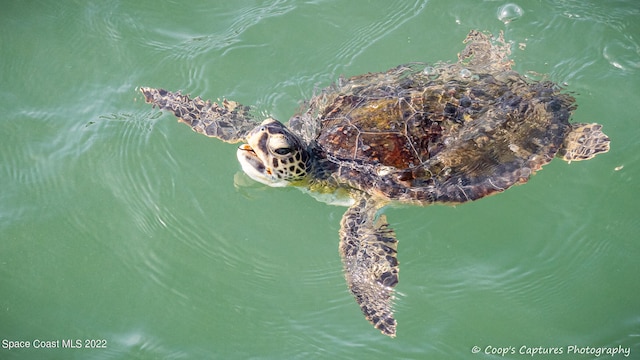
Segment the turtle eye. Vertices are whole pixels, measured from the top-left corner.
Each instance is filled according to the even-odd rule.
[[[291,148],[285,147],[283,148],[278,148],[274,150],[275,153],[279,155],[287,155],[291,153],[292,153],[293,150]]]

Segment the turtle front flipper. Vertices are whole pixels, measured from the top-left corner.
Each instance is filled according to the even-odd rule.
[[[385,335],[395,338],[396,330],[396,322],[393,316],[392,302],[394,290],[398,280],[397,242],[394,231],[389,227],[384,215],[376,216],[378,207],[375,201],[367,196],[359,199],[347,210],[342,219],[340,233],[340,252],[344,266],[347,283],[351,292],[360,306],[366,318]]]
[[[243,141],[248,133],[259,124],[253,121],[249,112],[249,108],[233,101],[223,100],[220,104],[213,102],[205,101],[198,97],[192,99],[187,95],[183,95],[179,92],[171,92],[166,90],[146,87],[141,87],[140,90],[145,97],[146,102],[163,109],[171,111],[180,121],[192,127],[193,130],[204,135],[217,138],[226,142],[234,143]]]
[[[592,158],[598,154],[608,152],[610,147],[610,138],[601,130],[602,125],[594,123],[587,124],[585,123],[571,123],[571,129],[564,141],[558,153],[559,157],[568,162],[587,160]]]

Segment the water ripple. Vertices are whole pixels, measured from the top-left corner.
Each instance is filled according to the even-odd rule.
[[[140,160],[137,166],[131,166],[133,159],[143,159],[146,153],[152,151],[153,146],[150,141],[153,122],[140,120],[128,115],[116,114],[110,116],[104,116],[100,119],[115,124],[110,128],[114,133],[110,136],[114,138],[106,145],[106,155],[116,159],[106,159],[102,162],[106,167],[101,169],[102,173],[100,177],[107,186],[111,188],[113,195],[120,199],[134,208],[132,214],[133,220],[145,234],[152,234],[158,222],[152,214],[158,209],[157,190],[159,175],[153,172],[156,168]],[[166,157],[170,162],[172,157]]]
[[[624,36],[624,39],[616,39],[605,45],[602,52],[605,59],[614,67],[618,69],[627,71],[640,69],[640,46],[637,41],[630,36]]]
[[[138,358],[178,359],[184,359],[193,358],[197,349],[183,350],[172,348],[166,344],[172,341],[155,337],[146,331],[142,330],[135,330],[124,333],[117,333],[110,336],[111,341],[115,346],[108,346],[109,358],[115,357]],[[197,357],[205,356],[203,353]]]
[[[296,6],[286,1],[274,1],[267,4],[254,4],[248,7],[234,9],[233,11],[228,13],[216,14],[216,17],[226,20],[231,19],[230,23],[226,26],[224,31],[213,33],[180,33],[165,31],[158,31],[165,36],[173,39],[176,44],[170,47],[171,52],[169,57],[175,60],[188,60],[196,58],[202,55],[209,56],[213,52],[222,50],[223,54],[236,48],[234,45],[240,43],[243,33],[257,24],[262,22],[269,18],[277,16],[281,16],[293,10]],[[164,46],[162,50],[168,50]]]
[[[640,15],[640,7],[636,6],[634,1],[620,1],[618,6],[613,6],[605,2],[587,2],[571,0],[554,3],[553,16],[533,20],[532,25],[542,28],[536,32],[553,33],[573,33],[579,31],[583,32],[582,38],[578,38],[572,46],[576,49],[572,56],[562,56],[563,64],[555,67],[552,76],[560,75],[565,83],[588,74],[593,77],[594,72],[609,77],[609,72],[595,71],[599,61],[606,61],[615,69],[629,73],[638,71],[640,67],[640,43],[634,32],[637,27],[637,20]],[[529,39],[528,44],[546,40],[545,46],[552,46],[552,42],[547,39]],[[561,74],[571,69],[571,74]],[[558,54],[564,54],[559,48]]]
[[[0,155],[0,175],[4,180],[5,191],[0,196],[6,204],[16,199],[16,206],[9,207],[11,215],[3,218],[9,221],[15,221],[27,212],[35,211],[44,217],[53,216],[60,210],[59,203],[65,203],[72,196],[80,179],[76,176],[67,176],[75,173],[79,163],[67,161],[71,159],[79,159],[90,149],[96,138],[94,133],[86,130],[84,125],[78,124],[65,125],[60,123],[61,114],[73,114],[75,109],[48,109],[19,111],[11,117],[14,119],[3,127],[4,135],[11,136],[19,131],[29,136],[29,141],[21,143],[17,146],[4,148]]]
[[[384,17],[375,20],[365,25],[356,28],[335,51],[335,56],[336,60],[332,74],[335,75],[341,69],[352,64],[357,57],[373,44],[391,33],[405,23],[420,15],[425,7],[427,2],[423,0],[411,2],[400,1],[384,3],[388,6],[384,12]]]

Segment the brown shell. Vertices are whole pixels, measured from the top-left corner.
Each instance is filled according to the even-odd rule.
[[[573,97],[560,91],[554,83],[530,81],[510,69],[509,64],[493,67],[460,61],[454,64],[441,64],[434,67],[426,64],[409,64],[381,73],[363,75],[345,80],[312,101],[311,106],[320,127],[316,141],[328,159],[337,165],[336,178],[364,191],[392,199],[425,203],[438,202],[461,202],[476,199],[525,181],[554,157],[570,129],[569,118],[575,108]]]

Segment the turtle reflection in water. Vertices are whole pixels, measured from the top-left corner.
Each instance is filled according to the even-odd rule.
[[[381,72],[341,79],[305,103],[300,112],[291,118],[287,125],[270,118],[257,123],[248,107],[226,100],[219,104],[161,89],[141,88],[147,102],[171,112],[195,131],[230,143],[245,142],[237,149],[237,157],[243,170],[254,180],[274,187],[289,186],[303,187],[314,193],[332,194],[339,192],[348,195],[352,200],[341,221],[339,249],[348,286],[367,319],[383,333],[393,337],[396,333],[396,321],[393,316],[394,288],[398,282],[397,240],[384,215],[377,214],[380,208],[390,203],[423,205],[463,203],[501,192],[514,185],[524,183],[555,156],[569,162],[588,159],[609,150],[609,140],[598,124],[570,123],[569,119],[576,107],[574,97],[562,92],[553,82],[529,80],[511,69],[509,45],[505,43],[502,34],[497,38],[472,30],[465,40],[466,46],[455,63],[412,63]]]

